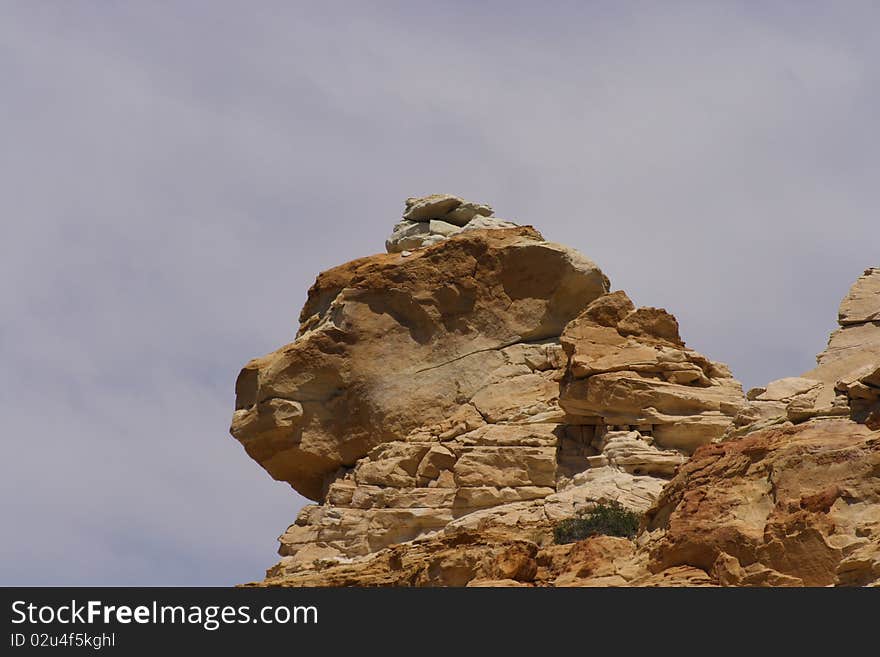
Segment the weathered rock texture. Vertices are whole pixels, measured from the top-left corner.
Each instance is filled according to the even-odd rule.
[[[841,325],[813,374],[776,381],[746,397],[727,368],[684,346],[676,319],[663,309],[636,307],[623,291],[610,292],[609,282],[595,264],[571,249],[547,242],[531,226],[462,231],[412,246],[413,252],[382,254],[358,260],[321,274],[309,292],[296,341],[246,365],[239,376],[232,433],[267,471],[313,500],[280,538],[281,561],[267,573],[267,585],[652,586],[869,584],[879,580],[880,436],[873,425],[880,371],[875,360],[877,269],[867,272],[841,306]],[[636,540],[600,536],[572,545],[552,545],[554,523],[611,500],[646,515]],[[439,194],[406,202],[405,220],[415,223],[442,221],[458,227],[488,218],[491,208]]]
[[[290,586],[326,585],[471,586],[856,586],[880,584],[880,433],[846,419],[816,420],[795,426],[763,429],[741,439],[701,447],[663,490],[646,515],[641,533],[636,540],[599,536],[570,545],[551,545],[540,530],[496,522],[451,523],[442,531],[353,560],[317,559],[309,569],[290,570],[284,560],[269,572],[266,584]]]
[[[379,255],[355,261],[322,274],[310,290],[296,341],[247,364],[238,377],[232,433],[274,478],[286,481],[309,499],[323,499],[332,483],[365,456],[377,464],[357,473],[364,483],[416,486],[422,454],[416,446],[388,453],[385,443],[405,440],[413,430],[448,424],[453,435],[468,426],[502,422],[535,423],[557,421],[562,413],[556,405],[560,351],[556,342],[563,328],[585,305],[608,291],[608,280],[594,264],[573,250],[546,241],[532,228],[473,231],[404,258],[397,254]]]
[[[669,484],[647,516],[646,535],[650,537],[649,568],[656,572],[682,564],[702,569],[722,584],[786,586],[864,585],[880,583],[880,434],[846,419],[816,420],[795,426],[764,429],[737,440],[701,448]]]

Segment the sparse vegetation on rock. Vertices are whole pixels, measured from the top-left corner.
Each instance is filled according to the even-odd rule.
[[[599,503],[593,509],[586,511],[580,511],[575,517],[562,520],[555,525],[553,531],[554,539],[557,544],[571,543],[597,535],[632,538],[636,535],[639,527],[640,515],[626,508],[617,502],[606,503]]]

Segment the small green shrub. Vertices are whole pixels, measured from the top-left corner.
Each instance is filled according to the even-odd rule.
[[[557,544],[572,543],[596,535],[604,535],[631,538],[635,536],[638,530],[640,519],[640,515],[624,507],[616,501],[608,504],[599,503],[592,510],[579,512],[575,517],[562,520],[554,526],[554,539]]]

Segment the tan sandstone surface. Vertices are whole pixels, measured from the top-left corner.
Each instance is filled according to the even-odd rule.
[[[840,306],[840,326],[813,372],[775,382],[746,396],[728,368],[684,346],[675,317],[661,308],[637,307],[586,256],[545,239],[533,228],[493,220],[491,207],[446,194],[406,200],[403,222],[427,225],[427,238],[323,272],[311,288],[295,341],[247,364],[238,377],[232,432],[259,465],[312,500],[280,538],[280,562],[268,570],[265,586],[660,586],[872,584],[880,580],[880,435],[875,424],[880,380],[878,309],[880,270],[868,270]],[[553,545],[553,525],[599,503],[614,501],[644,516],[635,540],[600,535],[569,545]],[[435,239],[431,221],[456,227]]]

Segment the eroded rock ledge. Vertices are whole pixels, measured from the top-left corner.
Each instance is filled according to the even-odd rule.
[[[830,336],[827,348],[817,356],[817,367],[798,377],[789,377],[771,382],[767,386],[748,391],[748,402],[726,434],[730,438],[741,436],[763,427],[795,424],[815,418],[849,417],[856,422],[865,423],[872,429],[880,429],[880,268],[870,268],[857,280],[842,301],[838,313],[839,328]]]
[[[684,346],[675,317],[660,308],[637,308],[591,261],[572,249],[546,241],[534,228],[494,220],[489,206],[446,195],[409,199],[386,253],[360,259],[321,274],[309,292],[296,341],[247,364],[238,377],[232,433],[268,472],[313,500],[280,538],[281,561],[268,572],[268,585],[667,585],[869,583],[876,577],[877,518],[877,434],[872,432],[877,390],[876,335],[878,270],[869,270],[841,306],[841,325],[814,373],[773,383],[746,396],[727,368]],[[552,524],[596,504],[614,500],[647,516],[637,540],[598,537],[570,546],[552,546]],[[833,462],[840,488],[835,494],[819,464]],[[811,554],[794,560],[796,550]]]

